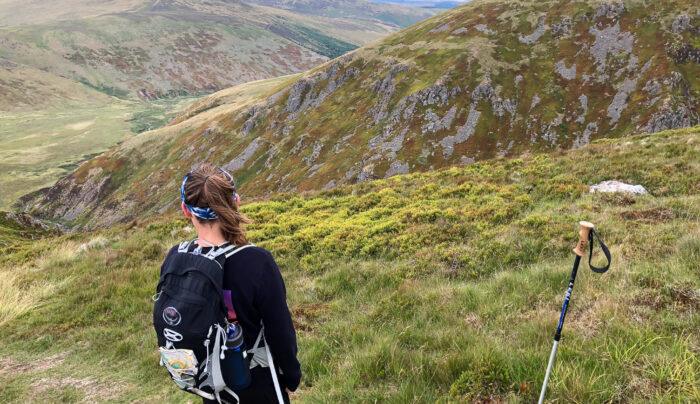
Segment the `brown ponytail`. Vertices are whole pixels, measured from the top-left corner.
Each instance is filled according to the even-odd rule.
[[[191,206],[212,208],[218,218],[208,220],[196,218],[203,223],[218,222],[220,226],[225,239],[235,245],[244,245],[248,244],[243,226],[252,222],[237,210],[234,197],[235,188],[226,175],[219,168],[206,164],[202,164],[190,173],[185,184],[185,203]]]

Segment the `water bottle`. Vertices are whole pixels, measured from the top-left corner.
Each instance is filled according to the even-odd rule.
[[[226,348],[223,353],[225,358],[221,361],[221,365],[224,381],[229,389],[238,390],[246,388],[251,384],[251,377],[249,367],[249,360],[247,357],[246,347],[243,335],[242,327],[235,323],[230,325],[227,333]]]

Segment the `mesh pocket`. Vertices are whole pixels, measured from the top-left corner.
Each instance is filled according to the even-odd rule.
[[[166,349],[161,347],[159,349],[163,363],[167,368],[173,379],[180,388],[185,389],[195,386],[195,380],[198,370],[198,363],[193,351],[185,349]]]

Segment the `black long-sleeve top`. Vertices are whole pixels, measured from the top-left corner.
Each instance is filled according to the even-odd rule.
[[[226,259],[224,266],[224,274],[223,289],[231,291],[232,302],[239,322],[243,329],[245,342],[248,349],[252,348],[259,333],[262,319],[265,329],[265,337],[274,359],[276,367],[281,370],[280,384],[293,392],[298,387],[301,377],[300,365],[297,359],[297,347],[296,334],[286,300],[286,288],[281,273],[271,253],[259,246],[245,248]],[[177,252],[179,246],[174,246],[169,252],[163,265]],[[202,253],[206,253],[210,248],[202,248]]]

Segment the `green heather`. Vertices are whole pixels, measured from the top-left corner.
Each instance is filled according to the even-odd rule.
[[[242,208],[255,223],[249,226],[249,239],[274,253],[287,283],[288,300],[296,326],[304,375],[297,402],[442,402],[534,402],[539,392],[573,258],[579,220],[591,220],[612,251],[611,271],[600,276],[581,266],[548,392],[548,402],[697,402],[700,398],[700,317],[700,277],[697,271],[700,249],[700,127],[613,140],[601,140],[577,150],[488,161],[303,194],[280,194]],[[0,386],[3,402],[163,402],[184,403],[193,398],[177,391],[159,365],[151,323],[152,297],[162,260],[170,245],[195,236],[182,217],[162,216],[92,233],[78,233],[5,246],[0,255]],[[587,186],[609,178],[646,186],[650,195],[590,194]]]

